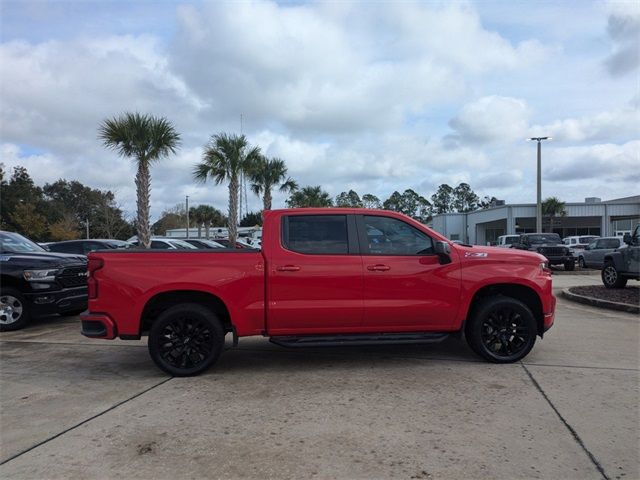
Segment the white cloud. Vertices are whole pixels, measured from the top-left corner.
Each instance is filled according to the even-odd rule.
[[[450,126],[456,131],[455,139],[459,139],[463,143],[475,143],[508,142],[518,139],[524,139],[527,134],[530,111],[525,101],[520,99],[493,95],[481,98],[464,106],[458,115],[449,122]]]

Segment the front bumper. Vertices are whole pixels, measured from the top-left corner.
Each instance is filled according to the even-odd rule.
[[[575,263],[575,259],[576,258],[571,255],[564,255],[560,256],[552,255],[546,255],[542,253],[540,254],[544,256],[547,258],[547,259],[550,265],[556,265],[568,263]]]
[[[37,316],[55,314],[64,314],[68,312],[86,309],[88,304],[88,298],[87,287],[77,287],[51,291],[24,293],[25,299],[30,303],[32,315]]]

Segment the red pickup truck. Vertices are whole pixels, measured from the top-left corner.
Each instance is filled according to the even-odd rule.
[[[89,254],[89,310],[82,314],[82,332],[86,337],[109,339],[138,339],[147,333],[150,356],[160,368],[177,377],[198,374],[210,367],[221,354],[226,333],[232,333],[234,346],[240,337],[260,335],[269,337],[271,342],[288,347],[424,343],[439,341],[454,333],[462,334],[475,352],[491,362],[506,363],[521,360],[532,348],[537,338],[553,325],[555,305],[550,271],[543,256],[527,251],[455,244],[423,225],[404,215],[382,210],[327,208],[266,211],[261,250],[243,249],[186,251],[130,250],[99,251]]]

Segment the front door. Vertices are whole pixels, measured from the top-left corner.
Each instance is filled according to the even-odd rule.
[[[364,327],[369,330],[386,331],[446,331],[453,325],[459,307],[461,282],[460,277],[460,266],[456,258],[452,258],[452,263],[443,265],[434,251],[434,242],[428,234],[417,226],[396,218],[380,215],[358,216],[358,229],[364,267]]]
[[[267,328],[270,335],[354,332],[361,327],[363,310],[363,284],[362,259],[358,252],[357,236],[354,217],[346,215],[307,215],[291,214],[283,217],[281,228],[282,241],[269,256],[267,287]]]

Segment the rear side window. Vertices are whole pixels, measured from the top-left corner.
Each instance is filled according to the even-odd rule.
[[[158,241],[152,241],[151,244],[151,248],[154,249],[170,249],[170,248],[169,244],[164,242]]]
[[[364,216],[364,221],[369,249],[369,253],[373,255],[398,255],[402,256],[425,255],[434,254],[433,241],[429,236],[403,221],[388,217],[376,216]]]
[[[293,251],[306,254],[349,254],[347,219],[346,215],[310,215],[308,216],[290,216],[285,218],[283,239],[284,247]]]
[[[82,254],[86,253],[83,250],[82,245],[76,242],[71,243],[65,243],[54,245],[49,245],[50,251],[62,253]]]
[[[605,241],[604,239],[604,244],[603,248],[612,249],[619,248],[620,245],[619,240],[615,239],[606,239]]]

